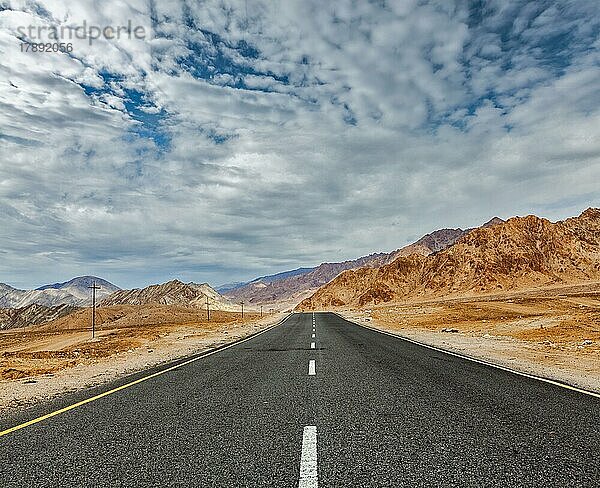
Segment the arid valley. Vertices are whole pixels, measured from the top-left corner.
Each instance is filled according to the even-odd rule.
[[[219,292],[209,286],[175,281],[130,291],[105,286],[111,293],[103,294],[96,312],[97,331],[93,339],[90,332],[91,310],[87,291],[75,290],[73,282],[60,287],[49,297],[40,293],[9,291],[3,299],[6,304],[15,294],[23,307],[0,310],[5,329],[0,331],[0,380],[3,384],[0,406],[8,408],[46,399],[58,393],[108,381],[118,375],[194,354],[235,340],[264,329],[285,317],[295,305],[297,310],[333,310],[358,323],[489,362],[595,391],[600,391],[600,281],[600,211],[590,208],[579,217],[556,223],[533,217],[491,221],[476,230],[446,229],[433,232],[413,244],[388,254],[378,253],[352,261],[333,263],[262,278]],[[56,293],[72,293],[60,303],[56,304]],[[241,308],[245,299],[246,311],[242,320]]]

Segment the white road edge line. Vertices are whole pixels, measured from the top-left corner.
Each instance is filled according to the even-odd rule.
[[[315,342],[311,342],[311,349],[315,349],[316,346]]]
[[[450,351],[423,343],[419,341],[412,339],[383,330],[357,323],[347,319],[334,312],[339,317],[358,326],[400,339],[439,352],[451,355],[456,357],[498,369],[518,375],[550,384],[577,392],[583,394],[595,397],[600,399],[600,394],[586,390],[553,380],[527,373],[519,371],[483,360]]]
[[[300,466],[299,488],[318,488],[318,472],[317,449],[317,426],[305,426],[303,430],[303,435]]]
[[[310,360],[309,362],[308,375],[316,375],[316,365],[315,360]]]

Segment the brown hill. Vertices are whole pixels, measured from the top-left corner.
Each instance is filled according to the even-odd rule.
[[[124,290],[120,290],[111,294],[100,303],[102,307],[114,305],[145,305],[149,304],[170,305],[174,305],[206,309],[207,299],[212,310],[233,311],[237,310],[238,306],[230,302],[213,289],[207,284],[185,283],[178,280],[173,280],[168,282],[149,286],[142,289]]]
[[[365,267],[370,268],[376,268],[392,262],[399,257],[414,254],[425,256],[438,252],[452,245],[460,238],[474,229],[465,230],[459,229],[444,229],[438,230],[424,236],[414,243],[389,253],[376,253],[353,260],[335,263],[324,263],[313,269],[308,269],[307,272],[271,281],[256,280],[245,285],[225,292],[225,296],[237,302],[242,300],[251,304],[280,304],[287,303],[294,305],[304,298],[309,296],[319,288],[333,279],[343,271]],[[490,226],[503,221],[496,217],[483,226]]]
[[[114,305],[98,307],[96,311],[96,326],[98,330],[110,328],[119,329],[153,326],[197,325],[203,322],[206,323],[206,310],[196,307],[158,304],[128,305]],[[89,330],[91,326],[91,308],[77,310],[71,314],[43,324],[31,330],[37,333],[77,331]],[[214,310],[211,314],[211,322],[221,322],[235,319],[239,317],[239,313],[234,313]],[[256,317],[255,313],[248,316]]]
[[[428,296],[436,297],[520,289],[561,283],[570,284],[600,279],[600,209],[588,209],[578,217],[555,223],[533,216],[511,218],[505,222],[479,228],[464,235],[451,247],[426,257],[415,254],[407,257],[400,257],[391,263],[374,269],[360,269],[343,273],[300,304],[298,308],[323,308],[346,305],[361,306],[410,298]]]
[[[0,329],[7,329],[42,324],[70,314],[79,308],[69,305],[61,305],[50,307],[33,303],[27,306],[18,308],[0,309]]]

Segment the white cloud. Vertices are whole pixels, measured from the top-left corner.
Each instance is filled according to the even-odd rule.
[[[28,286],[93,271],[126,286],[173,277],[219,282],[397,247],[440,226],[472,226],[493,216],[535,212],[557,219],[588,205],[600,205],[594,185],[600,175],[598,41],[589,25],[599,9],[572,3],[562,9],[519,7],[520,2],[489,2],[481,18],[462,2],[390,2],[388,7],[366,2],[248,2],[242,2],[156,2],[153,13],[158,38],[128,43],[101,42],[76,44],[73,55],[21,53],[14,29],[25,22],[51,22],[29,2],[9,2],[9,9],[0,13],[0,49],[8,54],[0,63],[0,208],[3,214],[1,281]],[[105,2],[100,12],[90,0],[74,3],[39,1],[57,22],[117,25],[129,19],[148,24],[147,3]],[[571,32],[570,38],[550,42],[551,32]]]

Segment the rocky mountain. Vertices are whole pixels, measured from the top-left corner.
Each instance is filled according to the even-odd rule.
[[[228,283],[217,286],[215,289],[217,292],[222,294],[231,290],[238,288],[247,284],[249,282],[230,282],[232,283]]]
[[[258,279],[238,288],[228,291],[224,295],[235,302],[244,301],[250,304],[287,304],[294,305],[346,269],[351,269],[364,266],[376,266],[385,263],[389,258],[390,254],[380,253],[359,258],[355,260],[336,263],[324,263],[315,268],[309,268],[308,272],[294,274],[268,281]]]
[[[215,289],[220,293],[234,292],[233,290],[249,285],[267,284],[290,277],[305,274],[315,269],[316,268],[299,268],[294,270],[281,272],[276,274],[259,277],[247,282],[238,282],[221,285]]]
[[[558,284],[568,284],[600,279],[600,209],[588,209],[578,217],[554,223],[536,216],[516,217],[502,223],[496,222],[471,231],[459,238],[454,245],[429,256],[415,254],[399,257],[392,262],[380,267],[345,271],[300,304],[299,308],[324,308],[340,306],[363,306],[417,297],[447,296],[496,292]]]
[[[90,297],[90,291],[89,287],[95,284],[101,288],[96,292],[98,297],[102,298],[116,291],[120,290],[120,288],[104,279],[92,276],[84,276],[74,278],[66,282],[44,285],[36,290],[63,290],[82,300],[88,300]]]
[[[412,254],[418,254],[424,256],[440,251],[454,244],[458,239],[472,230],[472,229],[465,230],[459,228],[455,229],[444,229],[438,230],[424,236],[414,243],[406,246],[392,253],[390,257],[389,262],[401,256],[408,256]]]
[[[493,217],[493,218],[488,221],[489,222],[484,223],[481,227],[486,228],[494,226],[494,225],[501,224],[505,222],[504,220],[498,217]],[[469,230],[473,230],[475,229],[471,229]]]
[[[100,306],[119,305],[123,305],[127,304],[134,305],[159,304],[166,305],[178,305],[195,307],[205,309],[207,299],[212,310],[231,311],[237,311],[240,307],[226,299],[211,287],[207,284],[185,283],[178,280],[173,280],[165,283],[152,285],[141,289],[125,290],[116,291],[102,300]]]
[[[289,304],[294,305],[304,298],[309,296],[320,287],[330,281],[343,271],[365,267],[378,267],[391,262],[401,256],[407,256],[414,254],[425,256],[438,252],[452,245],[461,237],[472,231],[473,229],[464,230],[460,229],[441,229],[426,235],[414,243],[390,253],[377,253],[351,260],[335,263],[324,263],[315,268],[302,268],[292,271],[257,279],[238,287],[230,289],[224,292],[225,296],[235,301],[243,300],[252,304]],[[504,221],[496,217],[483,226],[491,226]]]
[[[0,309],[0,329],[7,329],[19,327],[24,327],[32,325],[39,325],[70,314],[79,308],[69,305],[60,305],[51,307],[35,304],[31,304],[24,307],[14,309]]]
[[[91,291],[86,287],[95,281],[102,287],[97,292],[97,297],[100,299],[119,289],[119,288],[105,280],[96,277],[88,276],[75,278],[64,283],[43,286],[35,290],[23,290],[17,289],[5,284],[0,283],[0,307],[7,308],[22,308],[32,304],[42,305],[49,307],[53,307],[61,305],[82,306],[87,306],[91,304]]]
[[[414,243],[406,246],[392,253],[389,263],[401,256],[408,256],[412,254],[418,254],[424,256],[436,253],[449,247],[455,244],[460,238],[476,229],[476,228],[463,229],[459,228],[454,229],[448,228],[444,228],[433,232],[424,236]],[[482,225],[480,228],[486,228],[505,222],[498,217],[495,217]]]

